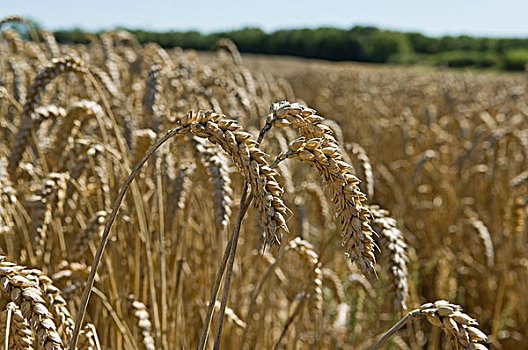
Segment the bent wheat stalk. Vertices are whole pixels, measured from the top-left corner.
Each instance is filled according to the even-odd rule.
[[[255,199],[256,205],[265,229],[265,242],[270,245],[279,244],[283,232],[288,232],[284,217],[287,209],[281,198],[283,191],[275,179],[276,173],[268,165],[264,157],[265,153],[261,151],[249,133],[244,132],[236,121],[225,119],[220,115],[211,112],[201,113],[189,112],[181,121],[181,126],[169,131],[154,143],[132,170],[116,198],[113,209],[108,218],[102,236],[82,298],[72,339],[70,343],[70,348],[74,349],[77,343],[80,329],[84,319],[88,302],[99,265],[110,234],[110,230],[125,194],[141,168],[159,147],[174,136],[186,134],[190,132],[196,136],[209,139],[212,143],[220,145],[225,152],[230,155],[234,162],[239,168],[245,179],[251,186],[251,192]],[[211,304],[214,305],[214,299]]]

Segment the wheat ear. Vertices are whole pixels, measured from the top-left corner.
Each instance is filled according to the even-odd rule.
[[[26,79],[24,73],[22,69],[21,62],[16,59],[9,59],[8,62],[12,72],[13,76],[13,98],[19,103],[24,103],[26,96],[27,91],[26,86]]]
[[[13,302],[9,302],[6,307],[6,309],[0,313],[0,340],[4,339],[5,340],[3,349],[28,350],[33,350],[34,339],[32,330],[28,322],[17,305]]]
[[[141,330],[143,347],[146,350],[152,350],[156,349],[154,339],[152,336],[152,325],[150,320],[150,316],[144,303],[138,301],[132,294],[128,298],[130,305],[133,314],[136,319],[138,328]]]
[[[36,269],[27,270],[27,278],[34,278],[34,282],[39,286],[42,291],[42,296],[54,319],[57,322],[59,334],[63,334],[67,338],[72,337],[74,326],[74,322],[68,309],[66,301],[63,297],[61,290],[54,285],[52,279],[42,273],[42,271]]]
[[[409,296],[408,280],[409,276],[407,266],[408,260],[407,249],[402,232],[397,227],[397,223],[395,219],[391,218],[389,212],[377,206],[372,205],[368,207],[373,216],[373,228],[381,238],[380,243],[381,249],[388,257],[390,262],[389,271],[391,284],[390,291],[391,298],[398,309],[407,310],[406,302]]]
[[[488,268],[492,269],[495,264],[495,252],[492,239],[488,228],[483,221],[479,219],[478,214],[472,211],[473,210],[468,210],[468,218],[469,222],[473,228],[477,231],[479,237],[483,243],[486,260],[486,264]]]
[[[193,152],[207,170],[209,180],[212,186],[213,198],[216,213],[215,218],[216,225],[219,232],[224,231],[229,223],[231,212],[232,199],[233,191],[231,187],[231,180],[229,176],[229,164],[227,158],[223,154],[219,152],[219,148],[211,145],[199,138],[194,137],[190,140],[193,147]]]
[[[34,25],[33,26],[32,22],[21,16],[16,15],[12,15],[10,16],[4,17],[0,22],[0,29],[1,29],[3,25],[11,22],[15,22],[24,23],[26,26],[29,32],[32,39],[35,43],[38,43],[39,41],[38,35]]]
[[[528,170],[526,170],[520,173],[512,179],[510,180],[509,185],[511,187],[519,187],[528,182]]]
[[[44,254],[47,240],[47,233],[48,227],[51,222],[53,209],[54,205],[58,205],[62,206],[66,191],[66,182],[69,177],[66,173],[50,173],[48,177],[43,180],[39,189],[30,199],[28,205],[31,209],[31,230],[34,234],[35,246],[35,250],[37,258],[42,258]]]
[[[49,65],[44,68],[35,78],[28,90],[26,100],[22,113],[22,117],[19,128],[11,149],[11,154],[8,166],[10,173],[13,173],[21,160],[24,151],[31,137],[31,133],[34,128],[33,112],[40,102],[42,92],[51,81],[62,73],[70,72],[83,73],[87,71],[82,61],[66,56],[67,57],[53,59]]]
[[[299,160],[312,164],[316,167],[333,196],[334,209],[337,215],[341,219],[343,244],[347,255],[352,261],[357,263],[363,273],[372,272],[375,264],[374,251],[375,247],[372,237],[373,231],[370,225],[370,213],[363,203],[367,197],[358,189],[359,179],[352,174],[351,166],[344,161],[343,153],[330,128],[322,123],[325,119],[315,114],[315,111],[300,104],[285,101],[271,105],[271,112],[261,133],[262,135],[273,126],[291,126],[299,131],[303,138],[317,140],[309,143],[307,148],[301,143],[294,143],[293,147],[298,149],[289,149],[295,154],[300,154]]]
[[[52,58],[59,57],[61,54],[59,45],[58,45],[54,35],[50,32],[41,29],[40,34],[44,40],[44,42]]]
[[[369,158],[364,148],[360,145],[356,143],[346,144],[346,148],[352,152],[356,158],[360,161],[363,172],[364,178],[364,183],[366,184],[367,194],[368,197],[371,201],[374,197],[374,175],[372,170],[372,166]]]
[[[15,264],[5,261],[3,256],[0,256],[0,290],[13,302],[19,307],[24,317],[31,326],[37,337],[40,346],[45,349],[50,350],[64,350],[62,341],[57,331],[56,326],[51,313],[50,313],[42,296],[43,292],[39,285],[27,277],[27,273],[24,272],[24,268]]]
[[[477,328],[478,324],[476,320],[464,313],[459,305],[452,304],[444,300],[440,300],[433,303],[428,303],[421,306],[421,307],[410,312],[386,333],[382,337],[372,348],[372,350],[378,349],[395,333],[412,318],[421,318],[425,317],[432,325],[440,328],[448,335],[455,349],[462,349],[485,350],[488,348],[482,343],[487,341],[487,337],[481,330]]]
[[[350,173],[347,163],[343,162],[338,148],[330,146],[324,146],[324,138],[317,138],[306,141],[304,136],[290,143],[290,150],[280,154],[276,162],[288,158],[295,158],[316,167],[333,195],[334,210],[341,220],[343,244],[347,255],[352,261],[357,263],[363,273],[373,272],[375,261],[374,253],[375,245],[372,236],[374,232],[370,225],[370,212],[362,203],[366,198],[364,194],[360,192],[358,187],[359,179]]]

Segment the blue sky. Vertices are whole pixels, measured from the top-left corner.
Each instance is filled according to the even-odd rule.
[[[528,0],[503,0],[499,1],[479,0],[445,0],[441,1],[413,0],[361,0],[318,0],[292,1],[262,0],[258,1],[224,0],[213,1],[199,0],[171,1],[167,0],[120,0],[116,1],[104,0],[76,1],[68,0],[2,0],[0,11],[1,18],[13,14],[19,14],[35,20],[48,30],[65,29],[77,27],[87,30],[111,29],[120,26],[153,30],[198,30],[204,32],[236,29],[249,26],[259,27],[267,31],[285,28],[332,26],[347,28],[356,25],[374,25],[382,28],[422,32],[429,35],[452,35],[465,34],[481,36],[505,36],[528,37]]]

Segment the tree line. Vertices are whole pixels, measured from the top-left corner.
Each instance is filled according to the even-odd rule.
[[[179,32],[175,31],[163,32],[156,32],[140,30],[128,30],[137,36],[139,43],[155,42],[165,48],[180,47],[184,49],[212,50],[219,38],[229,38],[236,44],[241,52],[264,54],[287,55],[336,61],[349,61],[403,64],[423,64],[437,66],[491,68],[513,70],[522,70],[528,60],[528,39],[516,38],[493,38],[462,36],[431,37],[418,33],[409,33],[384,30],[374,27],[356,26],[350,29],[329,28],[280,30],[268,33],[256,28],[248,28],[227,32],[204,34],[197,31]],[[89,43],[88,37],[80,30],[62,30],[54,33],[60,43]]]

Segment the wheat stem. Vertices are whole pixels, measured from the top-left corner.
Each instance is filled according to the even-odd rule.
[[[224,315],[228,297],[230,283],[232,274],[240,230],[242,221],[253,198],[253,194],[247,195],[248,184],[245,182],[241,198],[239,212],[232,234],[233,236],[227,268],[223,292],[219,314],[219,321],[214,348],[216,350],[220,350],[220,344],[222,331]]]
[[[411,317],[413,317],[421,311],[419,310],[413,310],[405,315],[403,318],[384,334],[372,348],[372,350],[376,350],[380,348],[384,343],[400,329],[404,326]]]

